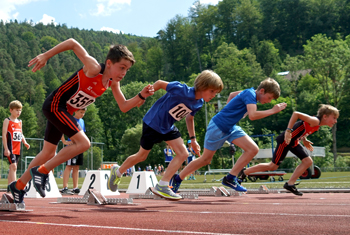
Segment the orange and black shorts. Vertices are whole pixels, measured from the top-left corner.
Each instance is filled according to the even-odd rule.
[[[308,157],[309,155],[304,147],[300,144],[294,147],[292,147],[290,143],[290,145],[287,145],[284,141],[281,143],[277,142],[277,146],[275,150],[273,155],[272,162],[277,165],[280,165],[285,158],[288,152],[289,150],[301,160]]]
[[[57,145],[59,142],[63,134],[70,138],[77,133],[82,130],[76,119],[69,113],[66,108],[57,107],[55,111],[51,111],[51,101],[47,98],[43,106],[43,113],[47,119],[47,124],[45,132],[45,136],[44,139],[52,144]]]

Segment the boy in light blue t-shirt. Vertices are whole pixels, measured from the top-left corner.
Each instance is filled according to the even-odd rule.
[[[112,167],[110,177],[108,182],[108,186],[111,191],[116,191],[122,175],[128,168],[146,159],[154,144],[164,141],[174,150],[176,156],[169,164],[162,178],[159,182],[152,190],[153,193],[166,199],[175,200],[180,200],[182,197],[172,191],[169,187],[169,181],[175,173],[181,166],[188,156],[188,153],[180,134],[179,130],[175,127],[174,123],[186,117],[186,123],[189,134],[192,140],[192,147],[198,155],[200,152],[200,147],[196,141],[194,123],[194,115],[203,105],[204,101],[208,102],[213,98],[223,89],[223,84],[221,78],[215,73],[209,70],[205,70],[197,77],[194,83],[194,87],[189,87],[185,84],[178,82],[169,82],[158,80],[153,86],[155,91],[163,89],[168,92],[158,100],[155,103],[146,114],[143,119],[143,128],[139,151],[135,154],[128,157],[120,167],[116,165]]]
[[[173,191],[177,192],[183,179],[188,175],[202,167],[210,163],[216,151],[223,145],[226,140],[243,149],[243,153],[239,158],[227,176],[223,178],[222,184],[235,190],[244,192],[248,191],[237,182],[237,175],[251,160],[257,153],[259,149],[255,142],[238,126],[236,125],[247,113],[251,121],[263,118],[279,112],[286,108],[287,104],[285,103],[276,104],[272,109],[261,111],[257,111],[257,101],[262,104],[269,103],[280,96],[280,88],[278,83],[274,79],[268,78],[261,82],[256,91],[252,88],[231,93],[227,101],[227,105],[217,114],[212,118],[207,128],[204,145],[204,151],[202,156],[194,160],[187,166],[183,170],[179,175],[175,174],[170,182]]]

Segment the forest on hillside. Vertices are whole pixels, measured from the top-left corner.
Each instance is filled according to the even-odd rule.
[[[350,0],[224,0],[215,5],[203,5],[196,1],[186,16],[177,15],[170,19],[163,29],[159,29],[157,37],[150,38],[133,35],[73,28],[69,28],[64,24],[60,25],[12,21],[6,23],[0,20],[0,115],[1,121],[9,115],[8,104],[13,100],[18,99],[24,104],[22,116],[24,137],[43,138],[46,124],[41,109],[44,99],[74,72],[83,66],[72,51],[63,52],[51,58],[43,69],[33,74],[27,65],[29,61],[37,55],[48,50],[68,38],[74,38],[94,57],[103,64],[111,44],[125,44],[134,55],[136,62],[121,82],[123,92],[126,98],[134,97],[146,84],[151,84],[160,79],[167,81],[180,81],[192,86],[195,78],[202,70],[209,69],[213,70],[221,76],[225,86],[220,95],[207,104],[195,115],[196,135],[202,147],[208,121],[224,106],[230,92],[257,86],[265,77],[272,77],[280,83],[282,92],[281,97],[270,104],[258,105],[259,110],[268,109],[277,103],[285,102],[289,105],[283,112],[260,120],[250,121],[247,117],[238,123],[249,134],[279,134],[285,129],[293,110],[315,115],[320,104],[330,104],[341,110],[337,125],[331,129],[324,127],[308,138],[317,146],[325,146],[327,150],[327,158],[316,160],[319,165],[350,167],[350,161],[338,155],[339,150],[349,151],[349,117],[350,89],[349,85],[350,71]],[[143,106],[133,109],[126,113],[121,113],[110,89],[94,104],[89,106],[85,118],[87,136],[94,141],[104,143],[103,151],[104,161],[116,161],[121,162],[128,156],[138,151],[143,116],[156,100],[165,93],[159,90],[154,96],[148,98]],[[162,143],[155,146],[148,158],[141,166],[164,163],[163,150],[166,144]],[[212,168],[231,167],[228,149],[224,148],[213,157]],[[262,149],[271,147],[270,137],[254,138]],[[186,142],[188,137],[185,121],[183,120],[176,124]],[[39,149],[34,146],[25,155],[35,156]],[[281,71],[289,71],[288,76],[278,76]],[[94,147],[93,151],[100,152],[100,147]]]

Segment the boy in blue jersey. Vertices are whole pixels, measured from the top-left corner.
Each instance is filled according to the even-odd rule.
[[[185,84],[178,82],[168,82],[159,80],[153,84],[154,90],[164,89],[168,92],[158,100],[150,109],[143,118],[143,128],[139,151],[135,154],[128,157],[121,166],[113,165],[108,183],[110,191],[116,191],[121,180],[122,174],[130,167],[146,159],[154,144],[164,141],[171,146],[177,155],[169,164],[162,178],[159,182],[152,190],[153,193],[161,197],[172,200],[180,200],[182,197],[171,190],[169,186],[169,181],[175,173],[181,166],[188,156],[188,153],[180,133],[178,129],[173,124],[186,116],[186,123],[189,134],[192,141],[192,147],[196,154],[200,155],[200,147],[197,142],[195,137],[194,116],[197,111],[203,106],[204,101],[208,102],[213,98],[223,89],[223,83],[220,77],[214,72],[209,70],[205,70],[197,77],[194,83],[194,87],[189,87]]]
[[[235,190],[244,192],[248,191],[238,183],[236,177],[243,167],[247,165],[258,152],[259,148],[256,144],[240,127],[236,125],[247,113],[250,120],[255,120],[263,118],[279,112],[286,108],[287,104],[285,103],[276,104],[272,109],[261,111],[257,111],[257,101],[262,104],[269,103],[280,96],[280,88],[278,83],[274,79],[268,78],[261,82],[256,91],[252,88],[230,93],[226,106],[217,114],[212,118],[207,128],[204,145],[204,151],[202,156],[192,161],[179,175],[175,174],[170,182],[173,191],[177,192],[183,179],[192,172],[210,163],[216,151],[223,145],[226,140],[243,149],[243,153],[239,158],[227,176],[223,178],[222,184]]]

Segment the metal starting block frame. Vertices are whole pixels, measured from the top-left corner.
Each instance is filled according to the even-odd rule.
[[[0,202],[0,210],[11,211],[17,211],[24,212],[29,211],[25,209],[25,204],[23,203],[14,203],[14,200],[11,194],[7,193],[4,193],[6,194],[3,194],[1,199]]]
[[[57,198],[57,203],[79,204],[98,205],[105,205],[110,204],[108,205],[123,204],[133,204],[133,199],[131,198],[105,198],[98,190],[94,189],[88,189],[84,195],[83,198],[71,197],[67,197]]]
[[[152,193],[152,192],[149,187],[144,194],[133,194],[129,195],[129,198],[134,199],[148,199],[163,200],[167,200]],[[184,200],[184,198],[189,199],[198,199],[198,194],[194,192],[189,192],[187,193],[180,193],[181,196]]]
[[[248,189],[247,192],[249,194],[263,194],[276,193],[280,193],[280,191],[276,189],[272,189],[272,190],[267,188],[265,185],[262,185],[258,188],[260,189]]]

